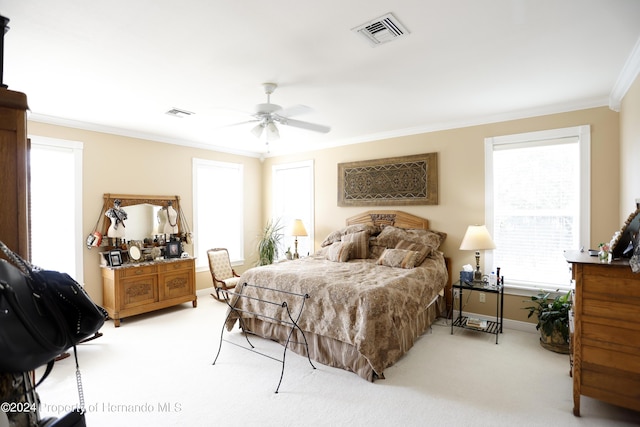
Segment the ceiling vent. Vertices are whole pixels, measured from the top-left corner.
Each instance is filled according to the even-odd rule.
[[[369,41],[370,45],[375,46],[389,42],[405,36],[409,34],[409,32],[398,20],[392,13],[389,13],[380,17],[370,21],[352,29],[352,31],[360,34]]]
[[[176,108],[171,108],[173,109],[168,110],[165,114],[176,117],[181,118],[189,116],[195,114],[195,113],[188,111]]]

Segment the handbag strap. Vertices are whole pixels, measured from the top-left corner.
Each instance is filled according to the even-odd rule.
[[[103,222],[104,220],[104,213],[106,212],[107,208],[107,199],[104,199],[103,202],[103,207],[99,215],[95,225],[94,227],[94,231],[99,231],[98,227],[100,224],[102,219]]]
[[[183,211],[181,205],[179,205],[179,213],[181,221],[182,224],[184,228],[185,234],[191,232],[190,228]]]
[[[25,260],[16,253],[9,248],[0,240],[0,248],[10,261],[18,268],[27,276],[31,277],[31,272],[35,269],[29,262]]]
[[[74,351],[74,355],[76,367],[76,380],[78,392],[79,400],[79,408],[81,413],[85,413],[86,409],[85,410],[85,405],[84,394],[80,370],[77,356],[76,345],[73,346]]]

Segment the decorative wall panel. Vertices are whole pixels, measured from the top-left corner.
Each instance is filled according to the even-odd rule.
[[[433,205],[438,203],[438,192],[437,152],[416,155],[338,164],[338,206],[371,206],[394,205]]]

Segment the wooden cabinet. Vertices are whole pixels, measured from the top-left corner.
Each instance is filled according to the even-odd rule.
[[[0,181],[2,185],[0,200],[0,238],[7,246],[25,259],[30,261],[29,238],[29,163],[28,158],[29,142],[27,138],[27,99],[25,94],[0,88]]]
[[[103,305],[116,327],[120,327],[120,319],[130,316],[148,312],[191,301],[194,308],[198,305],[195,290],[195,259],[188,259],[171,259],[160,261],[137,264],[128,264],[117,267],[102,266],[103,290]]]
[[[626,260],[617,260],[609,264],[600,263],[597,257],[590,257],[586,253],[574,252],[566,252],[565,257],[572,266],[575,289],[573,311],[573,332],[571,341],[574,415],[580,416],[580,396],[584,395],[616,405],[640,411],[640,309],[640,275],[632,272]]]

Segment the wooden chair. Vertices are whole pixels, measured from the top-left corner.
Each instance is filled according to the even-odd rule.
[[[229,300],[228,294],[226,291],[233,288],[238,284],[240,276],[232,269],[227,248],[215,248],[207,250],[209,265],[212,276],[215,293],[210,294],[219,301]]]

